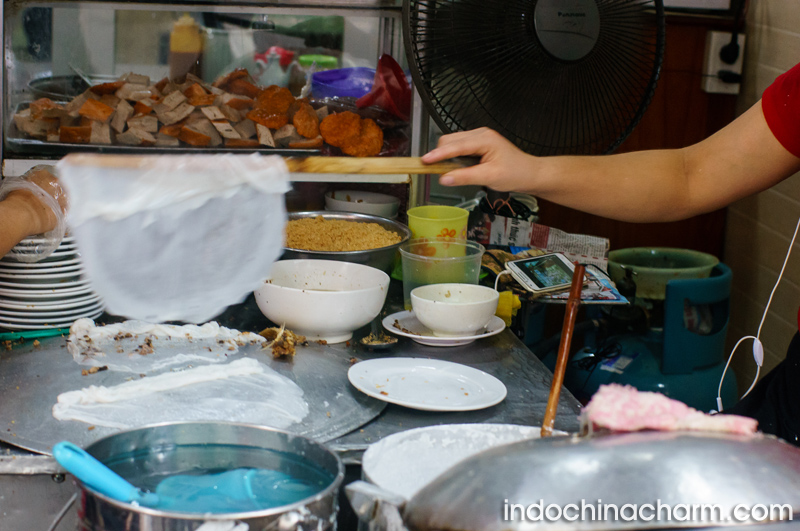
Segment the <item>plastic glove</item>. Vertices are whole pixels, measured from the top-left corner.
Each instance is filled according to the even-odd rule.
[[[504,291],[499,294],[498,306],[496,312],[496,316],[500,317],[504,321],[506,326],[510,326],[513,318],[521,306],[520,298],[511,291]]]
[[[66,231],[66,217],[67,203],[66,196],[55,175],[54,166],[40,165],[32,168],[21,177],[7,178],[0,185],[0,202],[13,192],[23,190],[32,193],[55,217],[53,228],[37,237],[33,245],[18,246],[12,249],[8,255],[21,262],[35,262],[43,259],[50,255],[60,244]]]

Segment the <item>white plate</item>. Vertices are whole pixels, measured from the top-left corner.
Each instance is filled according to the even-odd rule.
[[[80,255],[77,250],[67,250],[65,251],[58,251],[54,252],[47,257],[34,263],[46,264],[63,260],[75,258],[80,258]],[[10,263],[15,264],[21,264],[23,263],[28,264],[31,262],[22,262],[14,258],[10,254],[0,258],[0,264],[6,264]]]
[[[410,338],[421,344],[431,346],[448,347],[466,345],[471,343],[478,339],[492,336],[501,333],[505,328],[505,322],[500,318],[494,315],[485,328],[473,335],[458,337],[440,337],[433,335],[432,331],[420,323],[412,311],[402,311],[386,316],[382,322],[385,329],[394,334]],[[394,326],[396,321],[399,328]]]
[[[23,282],[25,283],[5,281],[0,279],[0,287],[25,290],[26,289],[38,290],[47,289],[67,289],[90,285],[88,279],[83,278],[78,280],[72,280],[50,283],[37,283]]]
[[[408,430],[390,435],[369,446],[362,458],[362,471],[366,480],[382,488],[410,500],[416,493],[449,468],[478,453],[495,447],[528,439],[540,438],[541,428],[507,424],[487,424],[473,423],[430,426]]]
[[[26,301],[20,301],[0,300],[0,308],[11,310],[29,310],[37,311],[60,310],[72,308],[77,308],[91,304],[100,300],[99,296],[94,294],[90,296],[55,302],[49,301],[40,302]]]
[[[500,380],[482,371],[468,366],[440,360],[421,358],[382,358],[358,362],[348,370],[348,378],[355,387],[366,394],[380,400],[414,409],[429,411],[469,411],[487,408],[499,403],[506,397],[507,389]]]
[[[12,268],[0,267],[0,276],[7,277],[25,277],[33,275],[36,278],[46,275],[63,274],[79,272],[78,273],[82,272],[83,268],[81,263],[65,266],[61,266],[57,261],[49,267],[41,268]]]
[[[14,272],[14,270],[26,269],[27,270],[51,269],[71,266],[75,267],[79,267],[83,261],[79,258],[73,258],[64,260],[45,262],[26,263],[11,261],[0,261],[0,266],[4,272]],[[6,268],[11,268],[10,270]]]
[[[11,322],[7,322],[0,318],[0,328],[5,328],[9,330],[35,330],[55,328],[65,328],[71,326],[76,319],[54,321],[43,324],[22,324]],[[97,318],[104,312],[100,310],[95,313],[90,315],[84,316],[91,319]]]
[[[32,281],[48,280],[67,279],[77,279],[83,272],[82,268],[79,267],[72,271],[63,272],[48,274],[22,274],[0,273],[0,280],[11,281],[25,280]],[[31,284],[36,282],[27,282]]]
[[[54,318],[70,318],[74,319],[103,309],[103,305],[100,301],[91,305],[74,309],[57,311],[11,311],[0,308],[0,317],[9,321],[28,322],[29,319],[32,322],[41,322],[51,320]]]
[[[24,289],[12,289],[0,288],[0,298],[6,297],[11,299],[34,300],[64,300],[75,297],[92,293],[91,287],[87,285],[74,288],[68,288],[64,289],[58,288],[39,290],[32,289],[28,290]]]

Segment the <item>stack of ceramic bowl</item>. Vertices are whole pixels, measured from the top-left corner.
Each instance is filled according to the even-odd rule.
[[[73,238],[66,235],[58,248],[46,259],[32,263],[22,262],[16,259],[16,255],[34,254],[36,248],[46,242],[33,238],[24,240],[13,249],[11,253],[0,259],[0,329],[15,331],[69,327],[76,319],[84,317],[95,318],[103,314],[103,302],[91,289],[87,280],[82,276],[83,266]]]

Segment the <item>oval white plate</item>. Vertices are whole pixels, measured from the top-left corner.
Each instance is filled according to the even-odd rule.
[[[57,288],[42,290],[9,289],[5,288],[0,288],[0,297],[6,297],[11,299],[30,300],[41,300],[62,301],[71,298],[92,293],[91,287],[87,285],[74,288],[61,289]]]
[[[45,262],[26,263],[20,262],[12,262],[0,261],[0,266],[4,272],[17,272],[13,270],[26,270],[51,269],[71,266],[74,267],[78,267],[82,264],[82,260],[79,258],[71,258],[73,259]]]
[[[498,404],[505,398],[507,391],[503,383],[495,377],[477,369],[465,365],[439,360],[420,358],[383,358],[359,362],[351,367],[348,372],[348,378],[355,387],[366,394],[380,400],[414,409],[429,411],[469,411],[487,408]]]
[[[12,322],[8,322],[0,319],[0,327],[10,330],[35,330],[55,328],[63,328],[71,326],[76,319],[64,320],[59,320],[41,324],[21,324]],[[102,315],[103,310],[99,310],[93,314],[84,316],[90,319],[94,319]]]
[[[98,302],[90,305],[69,310],[53,311],[13,311],[0,309],[0,318],[6,319],[10,321],[28,322],[28,320],[33,320],[30,322],[40,322],[60,317],[64,319],[69,318],[74,319],[78,317],[93,313],[103,308],[102,303]]]
[[[505,323],[501,318],[494,316],[483,330],[473,335],[460,337],[440,337],[433,335],[432,331],[420,323],[412,311],[402,311],[386,316],[382,322],[385,329],[394,334],[410,338],[423,345],[444,347],[459,346],[469,344],[478,339],[492,336],[501,333],[505,328]]]
[[[0,287],[25,290],[26,289],[38,290],[47,289],[66,289],[90,285],[88,279],[82,278],[81,279],[50,283],[34,283],[26,282],[22,283],[18,282],[13,282],[0,280]]]

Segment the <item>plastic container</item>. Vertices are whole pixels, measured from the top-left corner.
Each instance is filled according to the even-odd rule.
[[[441,205],[426,205],[412,208],[408,210],[408,224],[414,238],[452,238],[465,240],[467,235],[467,227],[469,212],[463,208]]]
[[[320,99],[328,97],[347,97],[360,98],[369,92],[373,84],[373,79],[375,75],[375,70],[367,67],[355,67],[332,70],[320,71],[314,73],[312,79],[312,93],[314,97]]]
[[[318,54],[305,54],[298,56],[297,60],[300,66],[307,69],[314,65],[317,72],[334,69],[338,68],[338,59],[333,56]]]
[[[288,172],[282,158],[246,155],[130,156],[71,154],[58,163],[59,176],[71,201],[68,221],[84,262],[86,274],[94,290],[103,298],[110,313],[151,322],[175,321],[200,322],[213,318],[230,305],[240,302],[269,276],[271,265],[281,255],[286,217],[283,194],[289,189]]]
[[[325,204],[326,210],[349,212],[354,212],[374,215],[391,219],[396,219],[400,204],[399,198],[386,194],[365,191],[351,190],[339,190],[337,191],[331,191],[325,194]]]
[[[625,277],[625,269],[631,270],[635,273],[634,280],[636,284],[636,297],[642,299],[665,300],[667,284],[670,280],[708,278],[712,270],[719,262],[718,258],[709,254],[687,249],[673,248],[651,248],[641,247],[615,250],[609,253],[608,269],[610,278],[616,283]]]
[[[410,292],[416,288],[423,285],[449,283],[470,284],[478,284],[482,257],[485,250],[481,244],[466,240],[440,240],[423,238],[411,240],[400,246],[402,265],[402,274],[405,309],[412,310]]]
[[[170,36],[169,60],[168,58],[170,79],[177,80],[181,79],[189,73],[202,77],[201,61],[203,54],[204,40],[199,26],[190,15],[184,14],[179,20],[174,23]]]

